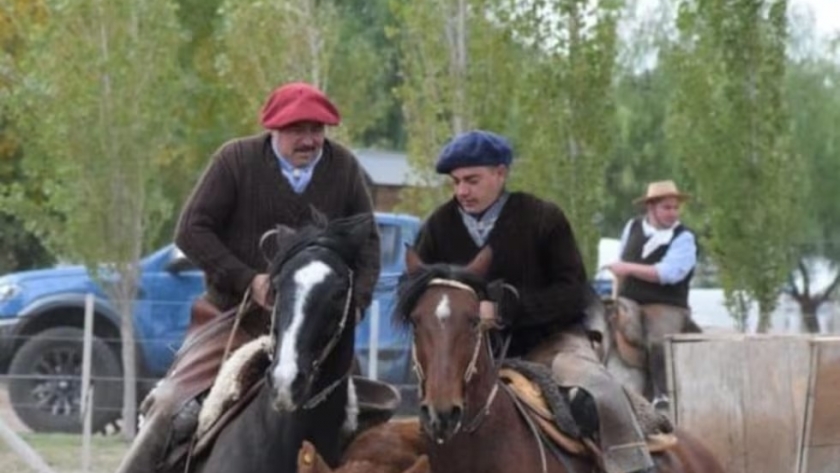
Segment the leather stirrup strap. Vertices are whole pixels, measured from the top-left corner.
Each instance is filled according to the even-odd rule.
[[[246,291],[240,304],[236,314],[233,327],[230,332],[223,356],[222,361],[228,360],[235,335],[238,331],[241,320],[250,302],[251,288],[249,287]]]

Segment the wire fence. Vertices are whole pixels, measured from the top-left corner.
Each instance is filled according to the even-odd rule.
[[[21,318],[14,327],[7,325],[0,335],[0,414],[16,432],[81,432],[84,319],[75,315],[67,318],[69,326],[56,319],[52,324],[41,323],[38,330],[18,329],[29,322]],[[135,353],[137,398],[138,404],[163,377],[183,343],[189,322],[188,315],[174,313],[175,309],[184,309],[184,303],[161,301],[138,301],[135,305]],[[402,403],[397,414],[412,414],[416,407],[416,379],[410,365],[410,345],[406,334],[395,335],[389,326],[383,324],[379,303],[375,303],[364,321],[357,329],[357,343],[356,358],[359,375],[384,381],[398,388],[402,395]],[[117,432],[121,425],[123,382],[122,345],[117,325],[97,314],[93,327],[90,381],[96,392],[92,406],[93,428],[95,432]],[[157,316],[158,320],[141,326],[144,317]],[[150,305],[162,309],[155,312],[145,312]]]

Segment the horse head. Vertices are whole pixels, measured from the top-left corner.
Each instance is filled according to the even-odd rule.
[[[373,222],[370,215],[361,214],[357,216],[327,222],[320,217],[314,219],[315,223],[296,231],[284,226],[270,233],[275,246],[269,272],[274,298],[271,317],[272,357],[267,377],[268,384],[272,391],[274,407],[282,411],[293,411],[299,408],[310,408],[319,403],[348,377],[353,357],[355,318],[354,289],[354,273],[356,256],[370,233]]]
[[[459,432],[472,408],[467,404],[481,402],[470,398],[468,387],[470,381],[481,377],[476,373],[493,365],[486,333],[497,326],[493,311],[483,310],[486,287],[484,279],[492,259],[492,251],[486,247],[465,267],[446,265],[425,265],[412,249],[408,249],[406,259],[407,275],[398,290],[398,301],[394,316],[396,323],[413,331],[413,360],[419,383],[420,393],[421,424],[429,436],[440,444]]]

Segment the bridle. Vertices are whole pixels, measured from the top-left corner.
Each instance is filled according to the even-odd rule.
[[[473,349],[471,358],[462,377],[464,384],[468,385],[477,371],[477,364],[482,343],[486,346],[489,356],[493,359],[488,330],[480,323],[477,328],[479,332]],[[497,395],[500,382],[497,380],[482,407],[464,427],[465,432],[474,432],[488,415],[491,407]],[[465,291],[471,294],[480,301],[478,294],[471,286],[455,280],[449,279],[436,278],[427,283],[429,287],[439,286],[452,288]],[[412,362],[415,373],[418,379],[418,386],[420,398],[424,396],[425,375],[422,366],[417,358],[416,337],[412,337]],[[497,373],[504,356],[503,354],[495,364]],[[465,413],[467,407],[465,398]]]
[[[320,372],[320,368],[339,343],[350,315],[355,283],[353,271],[348,267],[348,276],[349,282],[346,293],[343,312],[338,325],[328,342],[311,364],[311,369],[306,379],[306,386],[312,386]],[[310,397],[301,407],[306,410],[312,409],[320,404],[345,381],[349,378],[352,372],[352,362],[349,369],[340,377]],[[277,337],[275,329],[279,315],[278,310],[279,305],[276,300],[271,312],[268,351],[269,360],[273,362],[274,355],[277,347]],[[318,246],[332,251],[329,247]]]

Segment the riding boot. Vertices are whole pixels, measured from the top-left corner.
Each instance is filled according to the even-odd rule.
[[[145,421],[131,445],[130,449],[123,458],[115,473],[145,473],[160,472],[160,466],[164,459],[170,442],[169,427],[169,419],[162,415],[156,415]]]
[[[162,384],[147,397],[141,408],[141,412],[152,414],[145,418],[128,452],[123,459],[116,473],[166,472],[177,466],[166,461],[174,457],[179,458],[183,455],[171,455],[174,449],[186,453],[197,426],[201,404],[199,400],[193,398],[178,409],[173,409],[172,401],[167,384]]]
[[[539,362],[550,365],[555,380],[561,387],[569,389],[578,388],[590,396],[595,409],[587,409],[583,412],[573,413],[576,418],[592,418],[587,413],[593,410],[597,413],[598,422],[596,439],[601,451],[604,468],[607,473],[633,473],[654,466],[644,436],[622,386],[613,379],[600,362],[585,331],[574,329],[561,333],[554,334],[529,353],[527,358],[531,361]],[[572,402],[573,405],[587,405],[589,402]],[[590,430],[594,430],[590,424]]]
[[[648,348],[648,368],[652,389],[652,402],[655,408],[661,410],[668,410],[670,403],[668,396],[666,367],[664,348],[663,343],[651,343]]]

